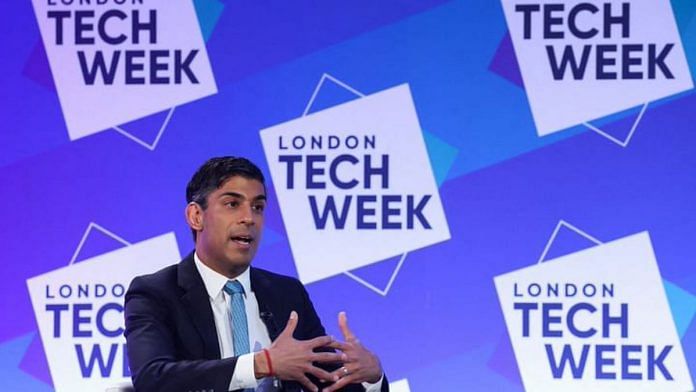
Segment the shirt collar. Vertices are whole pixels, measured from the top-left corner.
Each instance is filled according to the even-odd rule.
[[[223,288],[230,279],[227,277],[215,271],[203,263],[194,251],[194,259],[196,267],[202,279],[207,292],[212,299],[216,299],[223,292]],[[248,294],[251,292],[250,281],[250,268],[246,268],[245,271],[234,279],[240,282],[244,288],[244,292]]]

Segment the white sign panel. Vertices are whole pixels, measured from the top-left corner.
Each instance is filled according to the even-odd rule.
[[[32,0],[34,8],[71,140],[76,139],[216,93],[217,89],[197,17],[192,0],[165,0],[89,1]]]
[[[634,1],[616,0],[601,1],[565,0],[501,0],[538,134],[542,136],[690,89],[693,83],[676,23],[669,0]]]
[[[449,239],[450,234],[410,90],[408,85],[401,85],[262,130],[261,137],[300,279],[306,284]]]
[[[648,233],[644,232],[496,277],[495,283],[512,344],[525,389],[531,392],[561,391],[574,392],[686,392],[694,390],[680,340],[674,323]]]
[[[123,334],[124,322],[123,309],[124,295],[132,279],[136,276],[151,273],[181,260],[174,233],[169,233],[101,255],[28,279],[27,283],[54,386],[57,392],[92,391],[106,390],[109,386],[130,380],[130,371],[127,365],[126,344]]]

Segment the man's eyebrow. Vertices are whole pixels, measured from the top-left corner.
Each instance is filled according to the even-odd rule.
[[[246,199],[247,198],[243,195],[239,193],[231,191],[227,192],[223,193],[218,197],[221,198],[228,196],[242,199]],[[256,201],[261,200],[265,201],[267,199],[266,195],[262,194],[254,197],[252,200]]]
[[[219,195],[219,198],[223,198],[224,197],[229,196],[237,198],[242,198],[242,199],[246,198],[241,194],[236,192],[229,191]]]

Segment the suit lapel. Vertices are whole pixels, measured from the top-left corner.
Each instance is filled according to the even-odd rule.
[[[268,331],[271,342],[277,338],[281,331],[278,317],[282,317],[282,310],[278,306],[281,302],[274,298],[274,291],[270,281],[256,269],[252,267],[250,270],[250,276],[251,288],[255,295],[258,303],[260,316]]]
[[[283,307],[283,294],[263,272],[252,267],[250,270],[250,277],[251,287],[255,294],[258,304],[261,318],[268,330],[271,341],[275,341],[285,325],[285,321],[289,315],[289,310]],[[279,390],[285,392],[301,392],[302,390],[299,383],[292,381],[283,381]]]
[[[184,309],[191,319],[203,342],[204,354],[207,359],[218,359],[221,357],[213,313],[209,301],[209,297],[199,273],[194,263],[193,252],[178,265],[178,284],[185,291],[181,298]]]

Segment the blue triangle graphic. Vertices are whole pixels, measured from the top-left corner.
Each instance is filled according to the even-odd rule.
[[[205,41],[208,41],[214,29],[217,24],[225,6],[225,5],[218,0],[194,0],[194,5],[198,18],[201,30]]]
[[[161,128],[164,123],[169,112],[169,109],[164,111],[129,122],[121,125],[120,128],[134,136],[151,145],[153,144]]]
[[[21,360],[29,347],[35,334],[36,333],[32,332],[4,342],[0,345],[0,376],[3,381],[3,390],[16,391],[48,392],[53,390],[53,388],[23,371],[20,367]]]
[[[688,31],[687,29],[690,23],[694,23],[696,20],[693,15],[696,15],[696,3],[692,0],[672,0],[672,5],[674,12],[675,18],[681,34],[685,41],[687,37],[686,32]]]
[[[359,96],[339,85],[329,79],[325,79],[320,88],[313,102],[309,112],[310,114],[316,112],[344,103],[360,98]]]
[[[124,247],[124,244],[103,233],[98,230],[95,229],[91,230],[76,259],[76,263],[93,257],[119,249]]]
[[[629,136],[631,130],[641,110],[643,105],[639,105],[639,106],[615,113],[589,122],[591,124],[617,139],[625,142]]]
[[[423,131],[423,135],[434,175],[439,187],[446,179],[450,169],[454,163],[459,151],[456,147],[452,146],[433,134],[425,131]]]
[[[384,290],[387,285],[402,256],[403,255],[401,255],[394,257],[350,271],[352,273],[378,288]]]
[[[573,253],[596,246],[597,244],[593,242],[572,230],[564,226],[561,226],[543,261],[549,260]]]
[[[690,293],[676,285],[666,280],[663,280],[664,287],[671,310],[675,325],[679,334],[680,338],[684,336],[696,314],[696,296]]]

